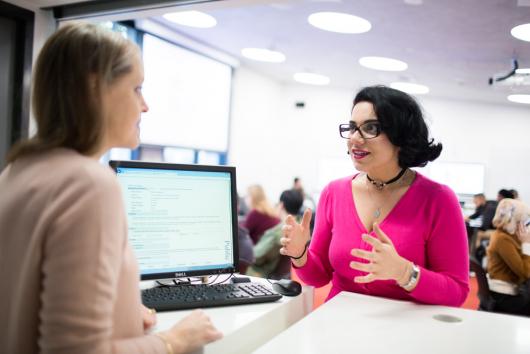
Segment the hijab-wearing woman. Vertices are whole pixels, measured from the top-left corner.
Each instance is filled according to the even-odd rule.
[[[493,220],[493,224],[496,228],[492,235],[487,249],[488,265],[488,282],[492,296],[495,301],[494,311],[515,314],[530,316],[530,299],[529,288],[521,289],[521,285],[530,279],[530,208],[519,200],[505,198],[500,201]]]

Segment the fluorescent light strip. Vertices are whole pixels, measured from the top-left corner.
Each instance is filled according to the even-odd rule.
[[[518,68],[520,69],[516,69],[516,74],[530,74],[530,68]]]
[[[169,21],[181,25],[197,28],[210,28],[216,26],[217,22],[214,17],[205,13],[197,11],[185,11],[181,12],[170,13],[162,16]]]
[[[530,94],[513,94],[508,96],[507,95],[507,99],[512,102],[526,104],[530,104]]]
[[[528,24],[524,24],[513,27],[510,32],[512,36],[518,39],[525,41],[530,41],[530,23],[526,23]]]

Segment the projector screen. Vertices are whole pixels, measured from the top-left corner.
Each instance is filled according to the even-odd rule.
[[[141,144],[183,147],[223,152],[227,150],[229,127],[229,117],[232,70],[230,66],[182,48],[156,37],[146,34],[143,38],[143,54],[145,77],[143,93],[150,110],[142,115],[141,128]]]

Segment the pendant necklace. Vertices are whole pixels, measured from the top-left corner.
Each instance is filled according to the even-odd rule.
[[[390,184],[397,182],[404,175],[407,170],[406,168],[403,168],[395,177],[385,182],[381,181],[377,181],[373,179],[367,174],[366,175],[368,181],[375,186],[378,191],[383,191],[384,187]],[[376,207],[375,211],[373,212],[373,216],[376,220],[377,219],[381,216],[382,212],[381,211],[382,207]]]

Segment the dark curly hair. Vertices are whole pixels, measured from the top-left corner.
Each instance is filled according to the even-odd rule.
[[[418,103],[409,95],[401,91],[380,85],[367,87],[358,92],[353,102],[354,107],[358,102],[368,102],[372,104],[376,115],[381,126],[381,130],[387,135],[391,143],[400,148],[398,156],[398,160],[399,166],[403,168],[416,167],[423,167],[430,161],[435,160],[440,154],[442,150],[442,143],[434,143],[434,139],[429,139],[429,131],[424,119],[422,111]]]

